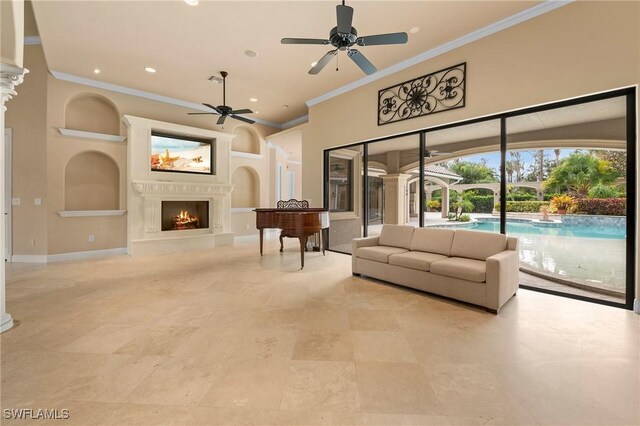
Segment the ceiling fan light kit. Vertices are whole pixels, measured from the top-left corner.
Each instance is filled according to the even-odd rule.
[[[249,114],[254,113],[249,109],[232,110],[234,109],[226,105],[226,78],[229,74],[225,71],[221,71],[220,74],[222,76],[223,92],[223,104],[218,106],[207,103],[203,103],[203,105],[213,110],[212,112],[190,113],[187,115],[220,115],[217,121],[217,125],[223,125],[227,117],[229,117],[250,124],[254,124],[255,121],[240,115],[245,114]],[[212,81],[216,80],[215,76],[211,76],[208,80]]]
[[[337,55],[338,51],[346,51],[349,58],[364,72],[369,75],[375,73],[378,69],[358,50],[352,47],[356,45],[361,47],[379,45],[405,44],[408,40],[408,36],[405,32],[358,37],[357,30],[352,26],[354,9],[345,5],[345,1],[343,0],[341,5],[336,5],[337,26],[330,30],[329,39],[291,38],[285,38],[281,39],[281,44],[326,45],[330,45],[336,48],[326,53],[309,71],[309,74],[316,75]]]

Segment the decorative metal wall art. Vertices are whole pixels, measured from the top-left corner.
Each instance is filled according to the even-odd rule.
[[[391,87],[380,90],[378,94],[378,125],[382,125],[453,109],[465,107],[466,62],[458,65],[416,78]]]

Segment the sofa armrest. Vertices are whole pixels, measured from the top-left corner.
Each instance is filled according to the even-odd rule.
[[[505,250],[486,259],[486,278],[487,308],[498,311],[502,305],[508,301],[517,291],[519,284],[519,251],[515,250]]]
[[[356,238],[352,240],[352,273],[357,273],[356,267],[357,263],[357,259],[356,252],[358,248],[362,247],[377,246],[379,242],[379,236],[371,236],[373,237],[360,238]]]

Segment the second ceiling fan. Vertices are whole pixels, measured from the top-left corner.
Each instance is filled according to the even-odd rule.
[[[347,55],[367,74],[372,74],[377,71],[376,67],[358,50],[353,48],[354,45],[361,46],[403,44],[407,42],[408,38],[407,34],[403,32],[386,34],[382,34],[358,37],[356,29],[352,27],[353,15],[353,8],[345,5],[345,1],[343,0],[341,5],[336,5],[337,21],[337,26],[330,31],[329,39],[287,38],[280,39],[282,44],[330,45],[336,48],[326,53],[309,71],[309,74],[318,74],[331,60],[340,51],[347,51]]]
[[[227,117],[229,117],[251,124],[255,123],[255,121],[245,117],[240,116],[240,114],[253,114],[252,110],[248,109],[233,110],[231,107],[226,105],[226,78],[228,74],[226,71],[221,71],[220,74],[222,76],[223,92],[223,104],[217,106],[207,103],[203,103],[203,105],[213,110],[212,112],[192,113],[188,113],[188,115],[220,115],[217,121],[217,125],[223,125]]]

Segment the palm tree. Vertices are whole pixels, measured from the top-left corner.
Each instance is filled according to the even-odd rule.
[[[473,203],[469,199],[469,195],[465,193],[461,193],[452,204],[455,211],[455,220],[459,220],[460,217],[463,211],[468,212],[472,212],[474,207]]]

